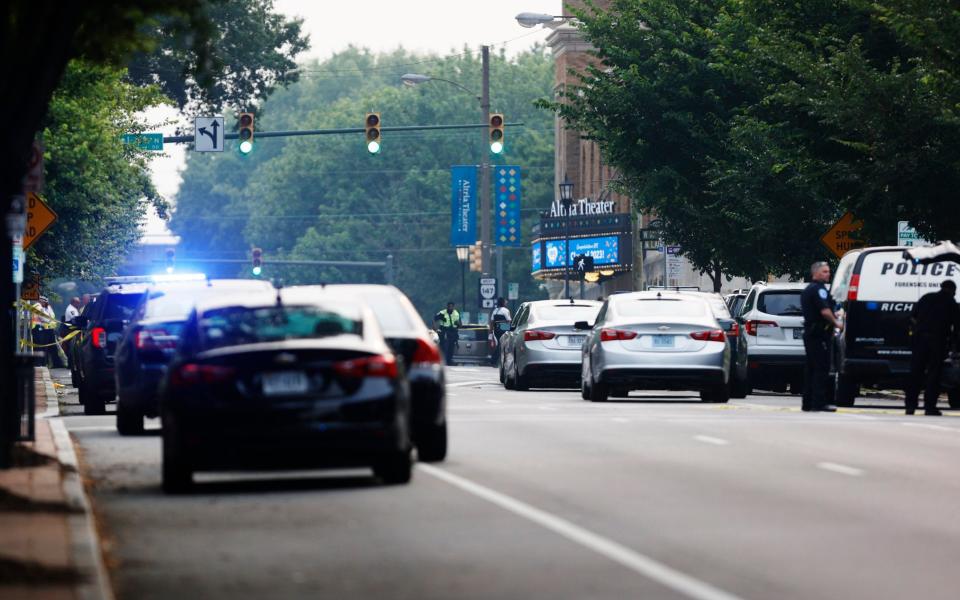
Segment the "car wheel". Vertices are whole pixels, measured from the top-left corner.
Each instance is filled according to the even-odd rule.
[[[503,366],[503,362],[502,358],[499,362],[498,368],[499,374],[499,380],[501,384],[505,384],[506,378],[505,380],[505,375]]]
[[[722,384],[699,392],[702,402],[715,403],[725,403],[729,401],[730,395],[728,386]]]
[[[391,485],[406,484],[411,480],[412,476],[413,461],[410,450],[406,449],[391,454],[378,461],[373,467],[374,475],[378,477],[384,484]]]
[[[102,397],[97,395],[91,385],[86,382],[81,382],[79,389],[80,400],[83,405],[85,415],[102,415],[106,413],[105,406],[105,401]]]
[[[739,399],[746,398],[750,391],[747,383],[732,373],[730,380],[729,387],[729,397]]]
[[[120,396],[117,401],[117,408],[116,412],[117,420],[117,430],[120,435],[141,435],[144,431],[144,415],[135,409],[130,405],[130,401],[125,401]]]
[[[838,372],[835,379],[835,392],[834,397],[836,405],[846,407],[854,406],[856,397],[859,390],[859,386],[857,382],[848,376]]]
[[[590,402],[607,402],[609,394],[608,386],[601,382],[591,379],[589,398]]]
[[[423,430],[417,439],[417,443],[418,459],[424,462],[439,462],[444,460],[446,456],[448,445],[447,428],[446,423],[439,425],[431,425]]]
[[[517,359],[514,356],[514,365],[513,369],[514,373],[514,389],[518,391],[525,391],[529,390],[529,377],[520,373]]]
[[[953,409],[960,409],[960,389],[954,389],[947,392],[948,395],[949,407]]]
[[[164,492],[170,494],[179,494],[188,492],[193,487],[193,470],[189,463],[183,455],[183,452],[175,438],[175,434],[167,424],[169,420],[165,419],[162,436],[162,487]]]
[[[588,384],[588,377],[581,377],[581,396],[583,400],[590,400],[590,387]]]
[[[512,376],[512,368],[508,370],[504,370],[504,385],[505,389],[510,390],[515,389],[515,382]]]

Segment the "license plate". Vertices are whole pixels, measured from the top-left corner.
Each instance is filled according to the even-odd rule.
[[[264,395],[269,396],[299,394],[307,393],[308,387],[308,381],[306,376],[303,372],[293,371],[285,371],[283,372],[265,373],[262,378],[262,388]]]
[[[655,348],[674,348],[674,335],[654,335],[652,345]]]
[[[567,336],[566,344],[569,346],[582,346],[586,336],[581,335],[579,336]]]
[[[793,339],[797,340],[798,339],[802,339],[803,337],[804,330],[801,328],[795,328],[797,329],[793,329]]]

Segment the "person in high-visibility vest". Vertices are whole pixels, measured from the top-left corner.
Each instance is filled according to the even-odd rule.
[[[37,304],[33,305],[34,310],[31,319],[33,343],[43,347],[39,349],[45,354],[47,365],[51,367],[56,365],[58,361],[58,352],[56,343],[56,329],[57,323],[54,310],[50,305],[47,297],[41,295]]]
[[[440,340],[440,345],[447,365],[453,365],[453,356],[457,345],[458,337],[458,328],[462,326],[460,314],[455,308],[455,303],[448,302],[445,310],[438,312],[434,318],[435,325],[438,329]]]

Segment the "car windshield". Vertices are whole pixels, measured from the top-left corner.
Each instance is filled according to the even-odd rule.
[[[689,317],[704,316],[707,308],[705,303],[691,300],[642,298],[634,300],[623,301],[616,304],[616,310],[621,315],[631,317],[650,317],[673,316]]]
[[[112,320],[116,319],[123,320],[130,320],[136,308],[143,296],[142,293],[127,293],[123,294],[109,294],[106,298],[107,303],[103,311],[102,319],[107,320]]]
[[[593,321],[599,311],[600,305],[591,305],[562,303],[558,304],[535,305],[532,310],[534,319],[540,321],[562,321],[572,323],[579,321]]]
[[[362,324],[359,314],[350,315],[317,306],[272,306],[259,308],[239,307],[228,307],[206,311],[199,322],[206,349],[236,345],[297,339],[319,338],[345,334],[362,335]]]
[[[802,315],[801,300],[801,290],[791,290],[789,291],[769,291],[760,295],[757,308],[763,313],[781,316],[797,316]]]

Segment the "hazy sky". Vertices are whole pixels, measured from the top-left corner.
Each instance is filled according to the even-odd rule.
[[[377,51],[388,51],[401,46],[411,50],[443,54],[461,52],[464,45],[474,48],[484,44],[505,47],[507,54],[515,54],[546,38],[548,31],[541,27],[526,29],[516,24],[515,15],[521,12],[560,14],[562,0],[487,0],[483,2],[462,0],[374,0],[347,2],[324,0],[275,0],[275,9],[283,14],[304,18],[303,30],[310,36],[311,47],[297,60],[323,59],[351,44]],[[167,145],[166,156],[156,158],[150,163],[154,182],[161,194],[171,200],[180,184],[179,172],[184,163],[184,147]],[[147,225],[146,234],[159,243],[166,243],[164,223],[153,215]],[[147,117],[157,123],[170,113],[151,111]]]

